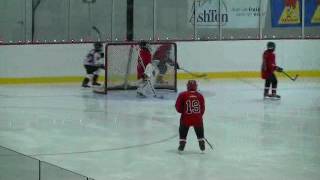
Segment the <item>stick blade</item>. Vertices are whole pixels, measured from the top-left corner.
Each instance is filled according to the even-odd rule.
[[[197,76],[197,77],[202,78],[203,78],[207,77],[207,74],[200,74],[198,75]]]

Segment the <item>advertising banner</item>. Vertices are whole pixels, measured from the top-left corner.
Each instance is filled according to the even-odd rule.
[[[219,26],[219,20],[223,28],[258,28],[259,26],[260,7],[259,0],[215,0],[202,0],[200,1],[195,1],[190,11],[189,22],[191,25],[196,24],[196,28],[206,28],[215,27]],[[218,10],[220,5],[220,11]]]
[[[320,26],[320,0],[306,0],[305,3],[305,26]]]
[[[301,26],[302,22],[302,0],[271,0],[271,14],[272,26],[275,27],[297,27]],[[305,0],[305,17],[304,22],[305,20],[305,26],[313,26],[320,25],[320,0]]]

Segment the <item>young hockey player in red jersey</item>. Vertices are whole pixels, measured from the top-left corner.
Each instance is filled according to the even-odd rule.
[[[271,42],[268,42],[267,45],[267,50],[265,50],[263,54],[263,58],[261,70],[261,75],[262,79],[265,79],[264,98],[271,98],[280,99],[280,97],[281,96],[277,95],[277,86],[278,82],[276,77],[274,73],[274,71],[282,72],[283,70],[282,68],[276,65],[276,60],[274,52],[275,50],[275,43]],[[271,90],[271,94],[269,94],[270,88]]]
[[[187,91],[181,92],[178,96],[176,102],[175,107],[178,113],[181,113],[179,131],[179,138],[180,136],[178,151],[179,149],[179,152],[183,151],[186,143],[187,136],[190,126],[193,126],[199,143],[200,150],[203,151],[205,150],[205,143],[203,123],[203,115],[205,111],[205,103],[203,95],[197,91],[197,82],[194,80],[189,80],[187,84]]]
[[[153,55],[153,59],[155,60],[159,60],[159,66],[158,64],[159,72],[159,76],[157,77],[157,81],[161,83],[164,83],[163,78],[168,69],[167,65],[172,66],[177,66],[174,68],[179,69],[179,67],[177,63],[173,61],[170,57],[170,52],[172,48],[171,46],[173,45],[169,44],[163,44],[158,47]]]

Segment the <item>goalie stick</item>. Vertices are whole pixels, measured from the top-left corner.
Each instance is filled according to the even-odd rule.
[[[287,76],[290,80],[295,81],[298,77],[300,75],[296,74],[294,78],[289,75],[284,71],[282,71],[283,74]]]
[[[147,78],[147,80],[148,84],[151,89],[153,93],[153,97],[162,99],[164,98],[163,96],[159,96],[153,86],[149,78]],[[143,68],[145,72],[146,68],[143,63],[139,53],[140,48],[139,50],[138,46],[136,49],[138,53],[138,61],[139,63]]]
[[[207,74],[204,73],[200,74],[196,74],[181,67],[179,67],[179,69],[191,75],[192,76],[199,78],[202,78],[207,77]]]

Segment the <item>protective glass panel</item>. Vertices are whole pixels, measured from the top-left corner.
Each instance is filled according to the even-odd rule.
[[[153,39],[154,25],[154,8],[153,10],[154,5],[154,1],[152,0],[147,0],[149,1],[143,0],[135,0],[134,3],[134,39],[136,40],[140,40],[142,39],[147,40],[151,40]]]
[[[27,24],[26,19],[26,4],[24,1],[18,0],[1,0],[0,3],[0,42],[10,42],[25,41],[26,25]]]
[[[58,180],[56,179],[63,180],[87,180],[87,177],[81,175],[71,171],[69,171],[60,167],[44,162],[41,162],[40,168],[41,170],[41,175],[40,179],[51,180]]]
[[[127,0],[111,0],[113,1],[112,6],[112,40],[115,41],[124,41],[128,38],[126,38],[127,28]]]
[[[69,28],[68,32],[69,40],[73,40],[78,41],[83,40],[88,41],[109,40],[111,39],[111,32],[112,4],[112,0],[99,1],[85,0],[70,0],[70,17]],[[96,31],[93,27],[97,27]]]
[[[262,5],[266,10],[266,15],[263,19],[264,23],[264,28],[262,29],[263,33],[263,37],[268,39],[273,38],[301,38],[302,30],[302,15],[301,6],[302,8],[301,0],[272,0],[268,1],[262,1],[263,5]]]
[[[40,3],[34,11],[34,17],[35,15],[34,22],[34,41],[47,42],[53,42],[60,41],[58,42],[64,41],[68,39],[68,23],[69,17],[68,19],[69,13],[68,13],[70,6],[69,1],[67,0],[63,0],[58,3],[55,1],[40,1]]]
[[[305,0],[305,17],[304,28],[305,26],[304,32],[305,38],[320,38],[320,1],[318,0]]]
[[[222,35],[221,39],[259,39],[260,15],[260,0],[224,0],[220,2],[220,8],[221,16],[220,14],[221,23]]]
[[[174,39],[183,40],[189,40],[193,39],[194,33],[194,29],[193,22],[190,22],[191,17],[193,10],[192,8],[193,0],[174,0],[176,1],[168,0],[155,0],[155,4],[154,6],[155,10],[154,29],[154,40],[170,40]]]
[[[0,179],[3,180],[19,180],[23,179],[34,180],[38,180],[39,178],[39,171],[38,165],[39,167],[39,161],[35,159],[26,156],[0,146]]]

